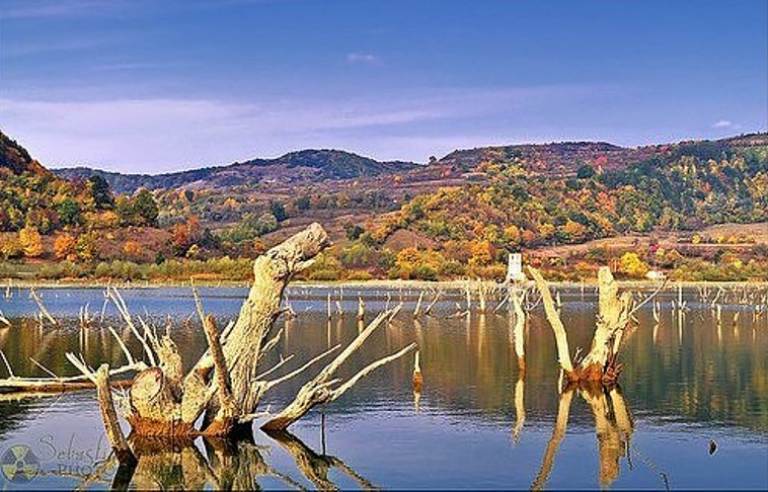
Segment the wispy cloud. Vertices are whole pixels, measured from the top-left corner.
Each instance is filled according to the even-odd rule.
[[[346,54],[346,61],[351,64],[366,64],[371,65],[380,63],[380,59],[376,55],[369,53],[354,52]]]
[[[396,97],[384,94],[373,98],[350,98],[342,100],[314,100],[274,99],[248,102],[205,99],[134,99],[50,101],[6,98],[0,100],[0,118],[4,130],[20,141],[45,164],[54,166],[89,165],[130,172],[160,172],[205,165],[221,164],[251,157],[267,157],[306,147],[343,148],[364,153],[377,152],[373,157],[425,159],[427,147],[436,143],[442,128],[450,127],[451,136],[460,132],[457,126],[489,114],[538,111],[545,106],[593,93],[594,87],[532,87],[528,88],[464,88],[417,91]],[[449,145],[443,140],[435,152]],[[488,143],[487,139],[472,139],[477,143]]]
[[[95,165],[126,171],[169,170],[199,165],[221,164],[249,157],[281,153],[307,144],[322,145],[323,139],[315,133],[377,126],[399,125],[439,117],[439,113],[424,107],[404,107],[382,108],[361,102],[338,106],[333,104],[253,103],[246,104],[208,100],[155,99],[72,102],[29,101],[0,99],[0,119],[3,123],[3,129],[24,143],[46,165]]]
[[[721,119],[723,120],[719,120],[712,124],[713,129],[714,128],[718,128],[722,129],[727,128],[733,128],[734,126],[733,122],[732,122],[728,120]]]

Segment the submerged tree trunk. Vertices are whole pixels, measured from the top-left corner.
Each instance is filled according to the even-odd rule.
[[[617,359],[623,333],[630,319],[632,311],[632,295],[628,292],[618,294],[618,286],[608,267],[601,267],[598,273],[598,281],[599,299],[597,320],[590,351],[577,366],[573,365],[569,351],[567,334],[546,282],[538,270],[529,267],[529,270],[541,295],[547,318],[554,332],[560,365],[569,381],[601,381],[607,383],[615,383],[621,369]]]
[[[149,344],[160,364],[136,375],[130,394],[130,413],[127,417],[135,432],[140,435],[184,436],[199,433],[210,435],[228,435],[240,419],[253,413],[263,392],[263,386],[258,384],[259,362],[265,348],[273,346],[280,338],[268,342],[273,323],[281,313],[281,306],[284,290],[293,275],[309,265],[314,257],[328,245],[328,236],[319,224],[314,224],[254,260],[254,280],[235,324],[219,334],[212,317],[202,319],[209,348],[186,376],[181,373],[181,358],[175,345],[167,336],[158,341],[151,338]],[[205,414],[203,427],[198,431],[195,427],[196,419]]]
[[[286,375],[270,380],[264,378],[293,358],[289,355],[269,370],[260,367],[264,355],[277,345],[283,332],[271,335],[273,323],[283,311],[281,307],[284,291],[294,274],[309,266],[315,257],[329,244],[327,235],[319,224],[313,224],[253,261],[254,280],[236,321],[219,333],[213,317],[204,315],[201,303],[197,303],[209,348],[185,376],[182,371],[183,361],[175,344],[167,334],[161,337],[139,317],[143,335],[133,321],[124,302],[115,290],[110,294],[132,334],[138,338],[152,366],[148,367],[134,363],[133,367],[142,369],[133,380],[127,400],[123,405],[123,412],[136,437],[170,437],[176,439],[187,439],[200,435],[221,437],[233,435],[241,425],[249,425],[256,418],[263,415],[255,412],[259,402],[265,392],[276,385],[295,377],[338,348],[332,347]],[[369,364],[356,375],[336,388],[330,388],[340,380],[331,378],[336,370],[378,327],[397,313],[397,308],[381,314],[340,354],[299,392],[295,401],[266,424],[265,428],[284,429],[308,412],[314,405],[336,399],[373,370],[414,350],[416,345],[412,344],[394,354]],[[68,359],[89,377],[88,370],[81,358],[67,353]],[[105,426],[117,420],[102,407]],[[122,343],[128,362],[136,360]],[[202,416],[202,426],[195,426]],[[108,434],[115,429],[107,427]]]

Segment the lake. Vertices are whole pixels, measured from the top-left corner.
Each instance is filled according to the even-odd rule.
[[[271,359],[295,354],[285,373],[336,343],[347,344],[359,333],[355,314],[358,296],[365,298],[369,320],[386,306],[404,302],[402,312],[387,326],[380,328],[346,364],[339,376],[348,378],[367,363],[415,341],[419,344],[424,383],[421,393],[414,393],[411,381],[414,357],[409,355],[376,371],[335,402],[314,410],[290,428],[291,434],[270,437],[255,426],[253,436],[234,443],[196,441],[192,446],[155,450],[149,467],[132,479],[131,487],[320,488],[551,488],[710,488],[767,489],[768,477],[768,319],[754,317],[751,305],[737,302],[739,295],[721,299],[721,317],[691,289],[683,293],[689,308],[680,320],[671,305],[677,291],[662,292],[659,322],[655,322],[650,302],[638,311],[636,327],[627,334],[621,356],[624,367],[619,387],[605,392],[570,390],[559,394],[557,359],[553,335],[540,305],[528,315],[525,377],[518,370],[512,335],[513,317],[505,308],[460,318],[452,316],[464,294],[447,292],[436,305],[432,316],[413,320],[416,290],[295,286],[288,290],[288,300],[298,316],[276,322],[286,331]],[[109,452],[92,390],[41,398],[20,399],[0,394],[0,456],[8,466],[8,451],[29,450],[36,458],[33,478],[4,483],[10,489],[110,487],[115,467],[93,472]],[[105,300],[102,289],[39,289],[43,302],[64,327],[38,326],[37,309],[25,290],[11,289],[12,298],[0,299],[0,308],[13,326],[0,329],[0,345],[16,375],[47,375],[30,358],[61,376],[78,374],[65,359],[65,352],[81,352],[90,364],[124,365],[122,352],[105,326],[112,326],[127,339],[135,355],[141,352],[110,304],[104,309],[104,321],[81,333],[77,316],[84,304],[99,319]],[[189,288],[148,288],[121,291],[132,313],[169,328],[187,363],[192,363],[206,347]],[[572,348],[589,348],[596,309],[594,289],[561,288],[562,314]],[[204,287],[200,292],[206,311],[215,314],[221,327],[239,311],[246,289]],[[268,392],[260,407],[276,412],[289,402],[310,374],[305,374]],[[327,321],[325,300],[329,290],[346,314]]]

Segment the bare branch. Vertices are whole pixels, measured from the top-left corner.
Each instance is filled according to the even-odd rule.
[[[547,318],[553,330],[557,344],[558,356],[561,367],[568,373],[573,373],[573,367],[568,346],[567,334],[555,306],[547,283],[537,269],[529,267],[529,272],[534,279],[537,288],[540,293],[542,302],[543,302]]]

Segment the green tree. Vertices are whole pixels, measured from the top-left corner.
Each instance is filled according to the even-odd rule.
[[[142,189],[132,201],[132,208],[136,217],[140,221],[138,225],[155,226],[157,222],[157,218],[159,213],[159,208],[151,192],[146,189]]]
[[[295,206],[297,210],[303,211],[307,210],[310,208],[311,202],[310,198],[308,195],[304,195],[295,200]]]
[[[347,238],[352,241],[356,240],[365,232],[364,228],[357,224],[345,224],[345,233]]]
[[[65,225],[76,226],[81,224],[82,219],[80,206],[76,201],[68,197],[57,206],[57,213],[58,213],[60,222]]]
[[[271,201],[270,204],[270,210],[272,214],[279,223],[287,219],[287,214],[284,206],[281,202],[277,201]]]
[[[104,209],[112,208],[114,205],[114,198],[111,191],[109,183],[100,175],[93,175],[88,180],[91,193],[97,208]]]
[[[595,171],[593,167],[587,164],[584,164],[578,168],[577,173],[577,179],[587,179],[592,177],[595,175]]]

